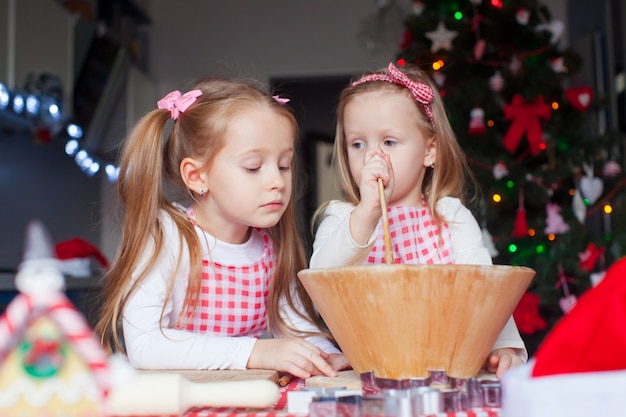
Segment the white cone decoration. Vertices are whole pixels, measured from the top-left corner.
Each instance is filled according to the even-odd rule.
[[[25,239],[25,246],[23,260],[18,269],[15,280],[15,286],[20,292],[34,294],[34,293],[45,294],[56,291],[62,291],[64,287],[64,278],[61,272],[61,264],[54,254],[52,241],[43,223],[37,220],[33,220],[28,224]]]
[[[585,219],[586,213],[586,207],[583,200],[580,190],[576,189],[572,202],[572,208],[575,215],[579,222],[583,224]]]

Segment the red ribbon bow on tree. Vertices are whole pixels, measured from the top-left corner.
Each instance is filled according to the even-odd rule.
[[[605,248],[596,246],[595,244],[590,242],[584,252],[578,254],[580,261],[579,267],[584,270],[588,272],[592,272],[598,259],[605,253]]]
[[[508,151],[512,153],[516,150],[523,134],[525,133],[528,141],[530,150],[533,156],[539,152],[543,143],[541,125],[539,119],[549,120],[551,116],[551,107],[544,102],[543,97],[540,96],[532,103],[525,102],[521,95],[517,94],[512,99],[511,103],[504,107],[504,111],[505,119],[513,120],[505,136],[503,144]]]

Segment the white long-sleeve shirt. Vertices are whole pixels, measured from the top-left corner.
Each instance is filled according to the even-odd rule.
[[[163,214],[165,242],[157,262],[125,305],[122,321],[125,347],[130,363],[135,367],[141,369],[245,369],[254,345],[257,339],[253,337],[217,337],[173,328],[183,307],[190,269],[188,263],[188,250],[186,245],[183,249],[183,260],[178,271],[175,271],[178,253],[179,241],[174,222],[169,215]],[[230,244],[216,239],[196,226],[203,258],[210,256],[213,261],[228,265],[250,264],[261,257],[264,245],[263,238],[254,230],[249,240],[242,244]],[[281,304],[281,314],[289,324],[302,332],[319,330],[295,313],[284,300]],[[333,344],[322,336],[306,338],[328,353],[340,352]],[[151,246],[146,249],[139,266],[138,271],[142,269],[153,250]],[[172,278],[174,281],[171,293],[166,297]]]
[[[325,268],[356,265],[360,265],[364,262],[371,250],[376,240],[376,228],[365,245],[360,245],[355,242],[350,234],[349,219],[354,206],[349,203],[332,200],[325,211],[324,216],[317,230],[313,245],[313,251],[310,261],[310,268]],[[471,211],[464,206],[458,198],[444,197],[437,203],[437,209],[449,227],[450,231],[454,256],[456,264],[492,265],[492,260],[488,250],[484,245],[480,228]],[[505,348],[515,348],[522,361],[527,361],[528,355],[524,342],[521,338],[513,317],[510,317],[492,349]]]

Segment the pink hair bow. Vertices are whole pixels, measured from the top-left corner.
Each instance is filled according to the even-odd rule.
[[[405,74],[393,65],[393,63],[389,63],[387,70],[387,74],[373,74],[367,75],[353,82],[351,86],[374,81],[383,81],[402,86],[408,89],[415,100],[421,104],[429,118],[434,129],[435,126],[434,117],[431,109],[430,104],[435,96],[431,87],[423,83],[412,80]]]
[[[283,105],[284,105],[290,101],[290,99],[281,97],[278,95],[273,95],[272,98],[279,103]]]
[[[179,114],[186,111],[197,99],[203,93],[199,90],[193,90],[181,95],[180,91],[176,90],[167,94],[167,95],[157,102],[158,109],[166,109],[170,111],[171,115],[171,119],[176,120],[179,116]]]

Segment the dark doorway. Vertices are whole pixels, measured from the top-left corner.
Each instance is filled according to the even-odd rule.
[[[323,201],[320,192],[321,183],[330,174],[320,175],[320,167],[331,169],[329,153],[334,141],[336,117],[335,113],[338,97],[341,91],[350,81],[351,75],[341,76],[307,77],[275,78],[270,79],[270,85],[274,93],[290,99],[289,105],[293,108],[299,127],[299,139],[298,156],[300,164],[300,175],[296,192],[297,206],[299,214],[300,228],[308,255],[310,255],[312,244],[311,222],[314,212]]]

